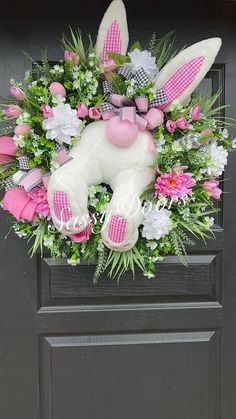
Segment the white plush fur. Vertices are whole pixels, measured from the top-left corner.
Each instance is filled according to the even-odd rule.
[[[102,121],[98,121],[90,124],[86,127],[78,144],[74,146],[70,154],[74,159],[63,166],[53,173],[49,183],[48,196],[54,223],[65,234],[74,234],[85,228],[84,220],[88,220],[87,200],[88,198],[88,185],[95,185],[103,182],[110,185],[113,191],[113,196],[107,209],[102,237],[107,247],[119,250],[128,250],[133,247],[137,240],[138,236],[138,228],[142,219],[141,204],[140,197],[154,177],[154,170],[149,167],[154,163],[155,153],[151,148],[152,140],[150,133],[146,132],[140,132],[135,142],[128,148],[119,147],[111,143],[106,136],[106,122]],[[61,223],[55,216],[53,208],[53,195],[55,191],[60,191],[65,192],[68,196],[73,216],[69,223]],[[108,237],[109,221],[113,215],[123,216],[127,221],[126,233],[124,242],[117,244],[112,243]],[[80,229],[74,226],[80,222],[83,224]]]
[[[96,45],[96,52],[99,56],[103,51],[103,47],[107,34],[108,30],[113,21],[116,20],[118,23],[121,33],[122,41],[122,45],[121,54],[125,55],[127,50],[129,39],[128,27],[127,23],[126,12],[124,4],[122,0],[113,0],[106,12],[103,18],[99,28],[97,40]]]
[[[182,51],[175,57],[163,68],[158,77],[156,83],[156,88],[158,89],[162,87],[174,74],[177,70],[185,64],[196,58],[200,56],[204,56],[205,60],[199,72],[194,80],[190,85],[178,99],[179,102],[183,104],[186,101],[202,80],[211,67],[220,48],[223,41],[219,38],[210,38],[197,43],[187,48]],[[169,111],[169,107],[165,107],[165,112]]]

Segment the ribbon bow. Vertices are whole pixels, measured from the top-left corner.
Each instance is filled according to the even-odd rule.
[[[120,122],[128,121],[129,122],[136,125],[139,130],[143,131],[147,129],[150,130],[155,128],[163,123],[163,113],[160,109],[156,108],[168,102],[165,92],[161,89],[156,90],[156,94],[153,101],[149,101],[148,96],[136,96],[133,100],[123,95],[114,94],[108,80],[103,80],[103,89],[109,100],[101,105],[102,117],[105,120],[109,120],[116,116],[119,117]],[[117,73],[124,76],[126,80],[133,80],[140,88],[150,82],[150,78],[144,69],[140,68],[136,70],[131,68],[130,66],[121,66]],[[119,141],[117,133],[119,126],[113,124],[113,129],[108,125],[108,138],[115,143],[122,146],[122,140]],[[134,131],[131,127],[127,126],[126,131],[127,140],[124,145],[130,145],[138,135],[138,130]],[[122,130],[122,134],[124,137],[124,133]]]

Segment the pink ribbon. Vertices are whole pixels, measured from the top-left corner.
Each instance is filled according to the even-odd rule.
[[[7,136],[3,136],[1,137],[0,138],[0,164],[5,164],[11,162],[16,156],[17,148],[12,137]]]
[[[19,181],[19,185],[24,188],[27,193],[31,191],[38,186],[42,184],[43,184],[46,189],[48,188],[48,184],[51,176],[51,172],[49,172],[43,175],[40,168],[33,168],[22,176]],[[61,166],[68,162],[72,159],[67,153],[66,149],[62,147],[58,151],[55,161]]]

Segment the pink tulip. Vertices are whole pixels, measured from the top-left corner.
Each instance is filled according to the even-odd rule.
[[[215,180],[210,180],[212,181],[206,181],[203,186],[206,191],[209,192],[210,196],[211,196],[215,199],[220,199],[222,192],[222,190],[217,186],[219,185],[219,181]]]
[[[9,117],[13,117],[17,118],[21,115],[22,111],[22,110],[19,106],[15,105],[10,105],[3,111],[6,116]]]
[[[15,86],[12,86],[10,89],[10,93],[19,101],[23,101],[25,98],[25,93],[19,88]]]
[[[80,118],[86,118],[84,117],[88,116],[88,109],[86,105],[82,102],[78,105],[77,117],[78,116]]]
[[[75,65],[78,65],[80,60],[80,56],[72,53],[71,51],[65,50],[64,53],[64,57],[65,61],[69,62]]]
[[[186,118],[181,117],[183,118],[179,118],[176,120],[176,124],[179,129],[188,129],[189,127],[189,123],[186,119]]]
[[[114,60],[112,59],[108,59],[104,64],[104,71],[108,73],[113,71],[115,70],[117,66]]]
[[[43,114],[44,118],[48,118],[53,117],[54,113],[53,115],[53,110],[49,105],[43,104],[41,107]]]
[[[31,130],[31,128],[28,124],[24,123],[24,124],[17,125],[14,130],[14,132],[16,136],[23,135],[27,133]]]
[[[169,133],[173,133],[175,131],[176,127],[176,123],[174,121],[170,120],[169,119],[166,123],[166,128]]]
[[[92,119],[97,120],[101,118],[101,113],[96,107],[93,107],[89,108],[89,117]]]
[[[66,91],[64,87],[61,83],[57,82],[53,82],[49,87],[49,89],[52,95],[57,96],[65,97],[66,95]]]
[[[197,105],[190,110],[190,115],[192,119],[192,120],[196,121],[201,119],[201,109],[199,105]]]

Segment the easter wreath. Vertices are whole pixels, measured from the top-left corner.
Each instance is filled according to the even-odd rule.
[[[223,107],[213,108],[219,94],[199,94],[194,91],[211,66],[221,45],[220,39],[216,38],[200,42],[177,53],[172,53],[172,33],[160,39],[153,35],[147,47],[143,50],[139,42],[134,43],[127,54],[128,34],[124,5],[121,0],[114,0],[103,18],[95,47],[89,36],[89,48],[85,49],[81,33],[71,31],[71,41],[63,35],[64,59],[51,66],[45,55],[39,63],[32,59],[32,70],[27,72],[23,82],[10,81],[11,99],[2,99],[1,121],[5,126],[1,129],[0,146],[0,187],[6,190],[1,205],[9,214],[13,230],[20,237],[33,241],[31,253],[45,249],[55,258],[66,258],[69,264],[78,265],[81,259],[98,261],[94,281],[107,268],[109,276],[119,276],[129,269],[134,271],[136,264],[148,278],[155,275],[156,262],[169,254],[177,254],[186,265],[186,246],[192,245],[192,238],[208,238],[214,236],[212,213],[218,211],[213,203],[221,197],[220,179],[227,161],[228,150],[234,145],[226,128],[231,122],[220,116]]]

